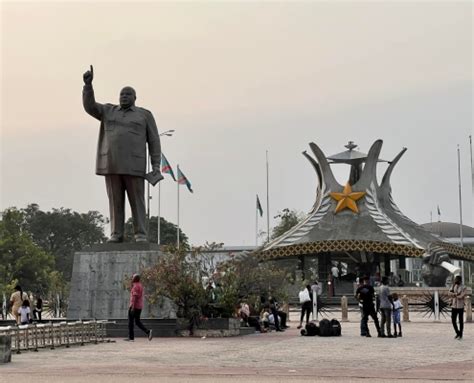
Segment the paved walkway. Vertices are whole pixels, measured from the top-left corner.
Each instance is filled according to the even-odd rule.
[[[13,354],[12,364],[0,366],[0,382],[76,382],[99,383],[190,382],[194,383],[207,382],[312,382],[317,381],[358,382],[368,378],[376,382],[391,382],[399,380],[405,382],[443,381],[472,382],[474,377],[473,351],[474,325],[470,323],[465,325],[465,338],[461,341],[453,340],[454,333],[448,320],[438,323],[416,321],[403,324],[403,338],[391,339],[359,337],[359,325],[355,316],[351,322],[343,324],[343,336],[339,338],[300,337],[295,321],[291,322],[292,327],[283,333],[258,334],[233,338],[156,338],[151,342],[139,337],[134,343],[124,342],[120,339],[112,343],[72,347],[68,349],[42,350],[38,352],[24,352],[20,355]],[[375,333],[371,322],[371,330]]]

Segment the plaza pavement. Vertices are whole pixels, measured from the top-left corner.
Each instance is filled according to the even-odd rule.
[[[56,383],[71,382],[102,383],[189,382],[193,383],[240,382],[276,383],[281,382],[359,382],[368,378],[371,382],[420,382],[443,381],[474,382],[473,349],[474,327],[472,323],[465,323],[465,335],[462,341],[453,340],[454,333],[448,317],[437,323],[412,315],[412,322],[403,323],[403,338],[389,339],[360,337],[358,316],[355,312],[350,314],[350,322],[342,323],[343,337],[301,337],[296,327],[296,312],[292,316],[291,328],[283,333],[258,334],[231,338],[156,338],[150,342],[144,338],[137,338],[134,343],[125,342],[118,338],[115,342],[96,345],[77,346],[66,349],[32,351],[12,356],[12,363],[0,366],[0,382],[46,382]],[[375,334],[374,323],[370,323],[371,332]],[[340,317],[336,314],[328,317]]]

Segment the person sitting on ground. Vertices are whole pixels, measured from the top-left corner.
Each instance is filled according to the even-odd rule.
[[[25,299],[22,304],[22,305],[18,310],[18,314],[20,317],[20,323],[21,325],[25,325],[30,323],[30,315],[31,311],[30,308],[30,304],[29,300]]]
[[[275,298],[271,297],[269,300],[271,314],[273,314],[276,331],[282,332],[284,331],[281,324],[280,320],[278,307],[278,303]],[[285,322],[286,320],[286,313],[285,315]]]
[[[281,309],[280,304],[276,298],[274,296],[273,299],[275,303],[277,309],[277,313],[278,315],[280,328],[283,329],[289,328],[289,326],[287,324],[287,318],[288,316],[286,312]]]
[[[260,319],[262,323],[265,330],[266,331],[270,330],[269,311],[270,311],[268,307],[265,307],[262,311],[261,310]]]
[[[244,323],[248,328],[249,324],[250,309],[248,304],[244,302],[241,302],[240,305],[239,312],[239,316]]]

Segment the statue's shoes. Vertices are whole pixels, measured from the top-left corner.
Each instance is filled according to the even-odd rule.
[[[139,243],[143,243],[148,242],[148,240],[146,236],[142,235],[138,235],[136,236],[135,237],[135,242]]]
[[[123,237],[114,235],[113,234],[107,242],[110,243],[119,243],[123,242]]]

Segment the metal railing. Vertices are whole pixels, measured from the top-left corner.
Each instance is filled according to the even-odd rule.
[[[31,324],[15,326],[0,327],[0,334],[11,336],[12,351],[14,349],[18,355],[23,350],[28,350],[37,351],[41,348],[47,348],[54,349],[58,347],[69,347],[73,345],[97,344],[101,342],[110,342],[106,337],[106,325],[114,322],[104,320],[94,321],[61,322],[59,323]]]

